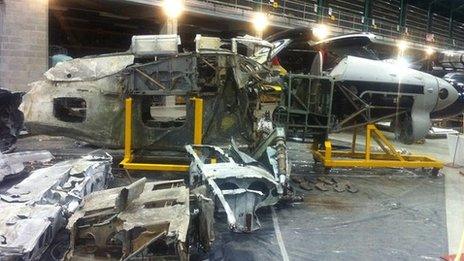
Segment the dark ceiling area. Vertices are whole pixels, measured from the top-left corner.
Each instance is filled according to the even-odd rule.
[[[159,7],[131,4],[115,1],[108,4],[108,0],[51,0],[49,12],[49,29],[50,55],[61,53],[74,57],[113,52],[119,52],[128,50],[133,35],[150,34],[158,34],[165,18]],[[207,36],[216,36],[227,38],[238,35],[250,34],[250,27],[248,23],[188,14],[179,19],[179,32],[183,42],[182,47],[190,50],[194,48],[193,41],[196,34],[201,34]]]
[[[427,10],[431,7],[432,12],[446,17],[450,17],[451,12],[453,12],[453,18],[460,21],[464,21],[464,0],[406,0],[408,4]]]
[[[151,34],[158,34],[165,18],[161,9],[155,6],[130,3],[126,1],[92,0],[50,0],[49,17],[49,32],[50,55],[61,53],[76,57],[105,53],[126,51],[130,46],[132,35]],[[196,15],[189,13],[179,19],[179,33],[182,39],[182,48],[192,51],[194,38],[196,34],[226,38],[230,38],[237,35],[252,34],[251,25],[246,22],[236,21],[218,17]],[[464,22],[464,0],[403,0],[410,4],[426,10],[431,6],[434,13],[447,17],[453,12],[453,19]],[[444,21],[444,33],[448,32],[447,20],[443,17]],[[265,34],[272,34],[276,29],[270,28]],[[393,1],[392,5],[399,6],[399,1]]]

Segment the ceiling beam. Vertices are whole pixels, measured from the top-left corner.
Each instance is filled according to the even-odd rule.
[[[369,24],[371,16],[372,10],[372,0],[364,0],[364,7],[363,14],[364,22],[363,31],[368,31],[369,29]]]

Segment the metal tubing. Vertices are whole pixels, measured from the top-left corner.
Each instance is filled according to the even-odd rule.
[[[132,141],[132,98],[126,98],[125,103],[125,112],[124,133],[124,158],[123,162],[130,162],[132,159],[132,147],[131,149]]]
[[[132,163],[128,162],[130,163],[124,163],[123,165],[125,169],[132,170],[154,171],[168,171],[181,172],[185,172],[189,170],[189,165],[173,164],[161,164],[141,163]]]
[[[365,148],[365,160],[368,161],[370,160],[371,148],[371,132],[369,131],[369,127],[367,127],[366,135]]]

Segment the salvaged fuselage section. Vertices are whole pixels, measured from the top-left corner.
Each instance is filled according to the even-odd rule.
[[[38,260],[42,254],[47,248],[57,233],[65,224],[67,219],[76,209],[84,196],[94,191],[106,188],[107,183],[111,176],[111,167],[112,157],[102,152],[95,152],[78,159],[60,162],[52,166],[35,170],[26,179],[10,188],[0,195],[0,209],[2,213],[0,217],[0,259]]]
[[[226,50],[220,51],[185,53],[173,56],[160,56],[155,59],[135,59],[131,53],[82,58],[60,63],[45,73],[45,79],[31,84],[31,91],[26,94],[21,108],[25,115],[26,125],[30,132],[34,134],[63,135],[82,140],[100,146],[118,148],[123,147],[124,99],[130,96],[133,100],[133,109],[132,132],[134,149],[169,150],[183,151],[185,145],[193,142],[194,107],[191,98],[196,97],[202,98],[204,102],[203,119],[203,142],[211,144],[227,144],[232,136],[240,143],[254,139],[253,134],[254,114],[257,104],[257,95],[253,87],[258,82],[257,73],[262,66],[248,58],[232,52]]]
[[[30,84],[31,89],[24,97],[21,109],[24,112],[28,130],[33,134],[65,135],[71,137],[77,137],[82,140],[92,142],[97,145],[117,147],[121,145],[123,117],[123,80],[120,72],[134,61],[134,55],[117,55],[78,59],[60,63],[46,72],[44,80]]]
[[[190,221],[189,190],[181,180],[154,182],[148,182],[143,178],[125,187],[120,187],[93,193],[85,198],[83,206],[69,219],[68,229],[71,233],[70,251],[66,255],[67,260],[80,260],[92,258],[100,258],[120,260],[141,259],[146,258],[150,259],[177,258],[181,260],[188,260],[188,237]]]
[[[254,212],[259,208],[276,204],[280,198],[284,184],[279,183],[279,176],[271,174],[263,165],[244,153],[231,146],[227,153],[220,148],[206,145],[187,145],[186,149],[192,160],[190,168],[190,186],[195,187],[205,185],[208,189],[208,197],[215,198],[226,214],[229,227],[232,231],[239,232],[250,232],[260,228],[260,223]]]

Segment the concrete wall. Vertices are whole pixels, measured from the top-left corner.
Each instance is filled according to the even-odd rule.
[[[42,77],[43,72],[48,69],[48,0],[0,0],[0,87],[12,90],[24,91],[28,90],[27,84]]]

